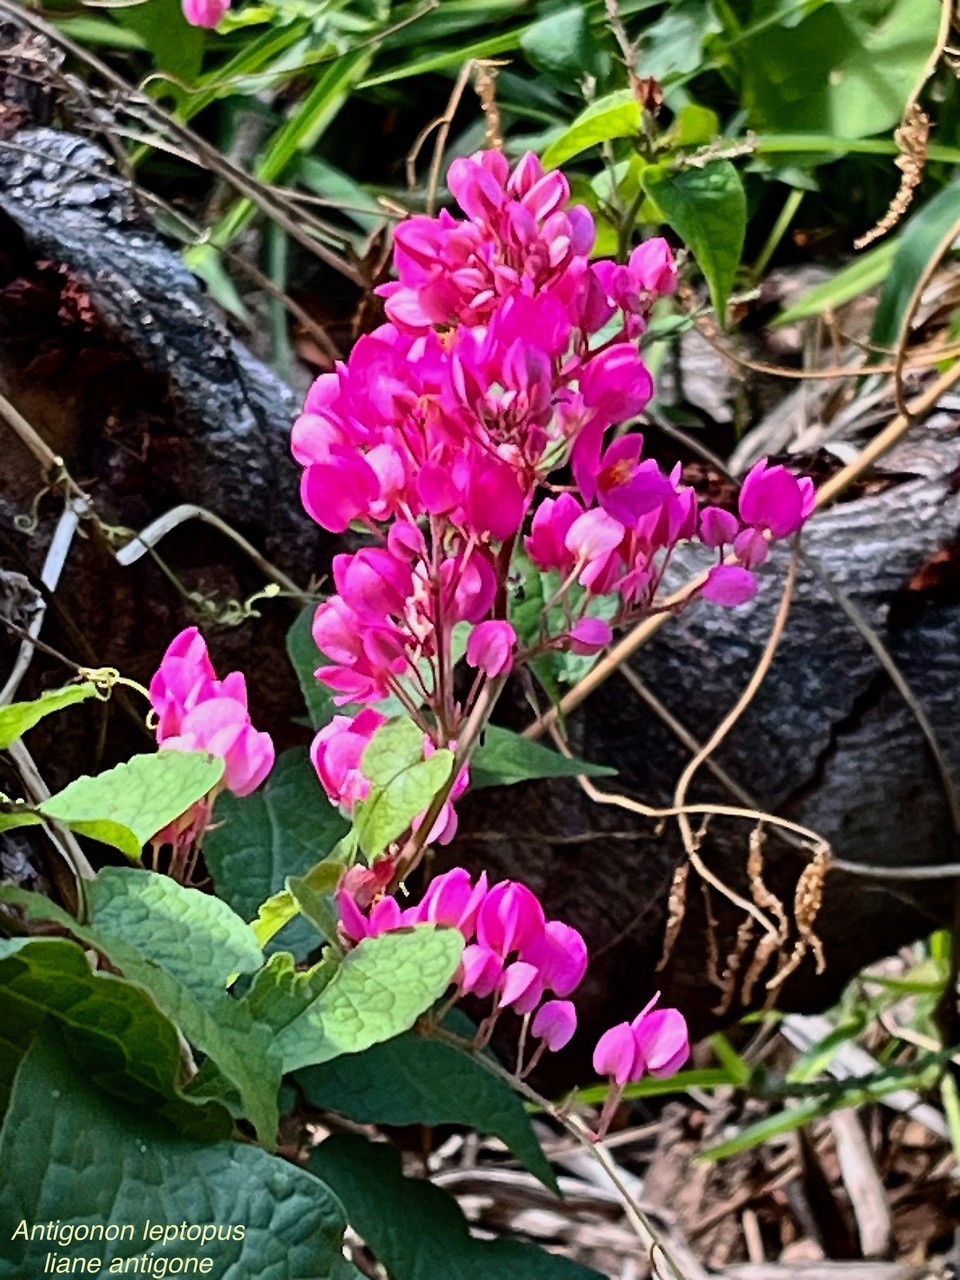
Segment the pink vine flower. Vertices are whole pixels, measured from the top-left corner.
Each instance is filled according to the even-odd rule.
[[[739,518],[711,507],[698,519],[695,493],[645,453],[642,434],[614,430],[643,412],[654,391],[651,376],[636,345],[657,299],[676,290],[676,269],[668,243],[658,238],[635,247],[626,264],[590,260],[596,231],[589,212],[569,203],[568,181],[528,153],[512,169],[500,151],[482,151],[451,164],[448,185],[462,212],[412,217],[395,229],[395,281],[380,287],[389,320],[356,343],[348,359],[315,380],[293,430],[292,451],[303,468],[302,495],[307,513],[333,534],[353,528],[370,543],[333,559],[334,592],[317,610],[312,634],[324,659],[316,673],[339,704],[376,708],[390,695],[401,700],[437,748],[457,739],[487,681],[502,681],[519,660],[564,648],[589,657],[610,642],[614,630],[654,609],[668,560],[677,544],[697,538],[710,550],[733,554],[735,563],[715,565],[701,593],[706,600],[731,607],[750,599],[769,538],[787,536],[809,515],[812,487],[780,468],[758,464],[745,480]],[[328,794],[348,811],[365,793],[356,739],[368,735],[369,717],[352,730],[338,718],[336,729],[314,747],[314,761]],[[535,643],[519,634],[509,607],[507,581],[520,539],[531,564],[546,574],[556,573],[555,609]],[[453,677],[455,628],[468,631],[463,655],[478,676],[464,698]],[[568,466],[576,485],[558,487],[553,474]],[[601,610],[590,605],[600,597],[613,603]]]
[[[388,319],[312,385],[291,436],[306,512],[333,535],[350,531],[354,550],[333,558],[333,593],[317,607],[312,632],[322,659],[315,674],[344,709],[313,741],[312,759],[328,798],[350,817],[371,791],[363,770],[363,751],[398,701],[423,734],[423,757],[466,741],[467,755],[506,678],[519,666],[563,652],[591,658],[612,642],[616,631],[663,607],[661,590],[671,557],[680,544],[696,542],[714,563],[693,596],[730,608],[750,600],[771,540],[795,534],[812,510],[813,485],[763,461],[744,480],[738,514],[698,504],[678,465],[669,472],[644,451],[644,437],[629,424],[646,410],[655,388],[637,344],[657,301],[677,290],[677,268],[668,243],[657,237],[634,247],[626,263],[591,260],[596,231],[589,211],[570,203],[569,183],[528,153],[512,167],[500,151],[481,151],[451,164],[447,184],[459,208],[407,219],[394,232],[394,280],[379,287]],[[456,829],[455,803],[469,781],[464,767],[446,792],[429,833],[418,814],[407,838],[370,866],[346,871],[337,894],[343,942],[354,946],[379,933],[426,922],[461,929],[466,943],[453,993],[492,1001],[477,1040],[485,1044],[502,1012],[518,1013],[538,1043],[532,1058],[567,1044],[577,1024],[570,996],[587,971],[587,945],[571,925],[547,919],[536,896],[519,882],[473,880],[462,867],[434,879],[418,906],[403,907],[387,890],[415,866],[425,841],[447,841]],[[689,1051],[681,1013],[651,1008],[600,1038],[594,1064],[620,1090],[641,1075],[674,1071]],[[533,627],[522,603],[529,582],[543,603]]]
[[[248,710],[246,683],[241,672],[232,673],[218,681],[204,640],[195,626],[184,630],[170,643],[148,689],[156,720],[156,736],[159,748],[169,750],[206,751],[225,760],[224,777],[216,790],[226,789],[241,797],[250,794],[265,780],[273,765],[275,752],[270,736],[253,728]],[[216,791],[201,800],[175,822],[153,837],[155,847],[168,843],[181,850],[198,843],[208,823]]]
[[[543,1052],[561,1049],[573,1035],[577,1021],[573,1004],[567,999],[582,983],[588,964],[588,950],[580,932],[565,922],[547,919],[537,896],[523,883],[507,880],[489,887],[485,872],[475,880],[465,868],[456,867],[432,880],[419,904],[405,909],[385,890],[396,864],[386,859],[387,868],[379,873],[380,862],[364,872],[352,867],[343,875],[336,894],[341,939],[349,947],[382,933],[427,923],[460,929],[466,943],[454,980],[455,996],[472,995],[482,999],[493,997],[493,1007],[478,1032],[477,1044],[485,1044],[504,1010],[533,1020],[532,1033],[540,1042],[525,1071],[530,1071]]]
[[[231,0],[182,0],[182,9],[187,22],[192,25],[205,28],[215,28],[222,20],[225,14],[231,8]]]
[[[657,1009],[659,991],[632,1022],[622,1022],[603,1033],[594,1049],[593,1066],[598,1075],[609,1076],[611,1087],[605,1103],[595,1137],[598,1141],[605,1133],[622,1098],[625,1086],[638,1081],[647,1073],[659,1079],[674,1075],[689,1057],[690,1048],[687,1024],[681,1012],[675,1008]]]

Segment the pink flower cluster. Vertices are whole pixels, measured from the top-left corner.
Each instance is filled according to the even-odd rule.
[[[769,540],[790,536],[798,530],[813,511],[815,496],[813,482],[808,478],[796,478],[781,465],[770,466],[762,459],[750,471],[744,480],[739,495],[739,520],[731,513],[717,507],[704,507],[700,513],[699,538],[705,546],[719,550],[722,559],[727,546],[739,563],[721,563],[712,569],[702,592],[704,598],[723,605],[736,606],[751,598],[758,586],[752,570],[763,564],[769,555]]]
[[[715,568],[702,594],[722,604],[746,599],[768,539],[796,529],[809,509],[807,490],[780,467],[750,474],[741,504],[742,524],[721,512],[698,517],[695,493],[643,454],[644,438],[636,431],[610,439],[613,429],[642,412],[654,389],[637,347],[656,299],[676,289],[676,269],[667,242],[655,238],[635,248],[626,264],[590,260],[595,228],[587,210],[568,204],[568,182],[528,153],[511,169],[501,152],[484,151],[450,165],[448,185],[465,216],[411,217],[395,231],[395,281],[381,287],[389,322],[358,341],[347,362],[316,380],[293,430],[292,451],[303,468],[301,492],[306,511],[327,530],[364,529],[372,544],[333,559],[334,594],[317,609],[312,634],[326,661],[316,672],[341,704],[376,704],[393,694],[439,747],[456,739],[484,683],[551,648],[595,655],[612,639],[613,629],[653,609],[673,546],[698,536],[711,549],[734,543],[739,563]],[[510,566],[520,538],[535,569],[557,575],[556,605],[538,637],[519,638],[508,612]],[[368,736],[369,712],[349,730],[342,722],[315,747],[314,760],[330,797],[348,808],[365,792],[356,742]],[[477,675],[467,691],[454,681],[454,630],[469,631],[464,659]],[[598,596],[615,596],[615,608],[596,606]]]
[[[168,647],[148,689],[156,720],[156,738],[161,749],[210,752],[226,762],[222,786],[239,796],[250,794],[267,777],[274,762],[274,748],[270,736],[253,728],[248,708],[246,684],[243,674],[235,671],[218,681],[204,640],[195,626],[181,632]],[[189,828],[194,838],[198,834],[194,820],[185,824],[183,819],[154,839],[160,844]],[[204,823],[209,809],[209,797],[192,817]]]
[[[426,922],[460,929],[466,941],[460,968],[454,979],[458,995],[473,994],[481,998],[493,997],[493,1010],[482,1034],[487,1038],[500,1011],[509,1008],[522,1015],[532,1015],[531,1032],[545,1049],[560,1050],[572,1037],[576,1028],[576,1012],[569,998],[585,976],[588,960],[586,944],[578,931],[560,920],[548,920],[538,899],[526,885],[508,880],[489,887],[485,872],[474,882],[466,869],[458,867],[432,880],[420,904],[402,910],[395,897],[381,895],[395,868],[387,859],[386,871],[379,862],[369,869],[356,867],[345,873],[337,895],[341,931],[346,942],[356,945],[368,937]]]

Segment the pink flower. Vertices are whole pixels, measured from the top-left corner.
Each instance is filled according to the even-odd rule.
[[[815,498],[813,482],[808,478],[797,479],[781,465],[770,466],[765,459],[756,463],[743,481],[739,501],[740,515],[744,522],[766,531],[776,538],[786,537],[798,530],[812,511]]]
[[[576,1031],[577,1019],[574,1005],[569,1000],[554,1000],[543,1003],[537,1011],[531,1026],[531,1034],[542,1041],[551,1052],[559,1051],[567,1045]]]
[[[538,506],[532,519],[530,536],[525,539],[525,547],[528,554],[537,566],[544,570],[556,569],[566,576],[576,563],[576,553],[569,550],[565,541],[568,533],[575,520],[584,514],[583,507],[571,494],[563,493],[556,499],[546,498]]]
[[[562,921],[553,920],[546,922],[543,932],[521,951],[522,959],[534,965],[537,969],[544,988],[561,997],[569,996],[580,984],[588,966],[588,954],[585,942],[579,931]]]
[[[670,248],[662,238],[653,238],[634,248],[627,265],[620,265],[610,261],[593,263],[593,271],[610,303],[642,321],[648,317],[655,297],[676,292],[677,272]]]
[[[760,566],[766,561],[769,555],[769,545],[761,530],[754,528],[745,528],[738,534],[733,543],[733,551],[745,568],[752,569]]]
[[[393,896],[385,895],[374,904],[369,913],[367,923],[367,936],[373,937],[399,929],[403,926],[402,914],[397,900]]]
[[[505,187],[509,172],[508,164],[501,152],[489,150],[477,153],[469,158],[460,158],[453,161],[448,172],[448,185],[458,204],[473,221],[481,226],[488,222],[500,211],[507,199]]]
[[[157,741],[160,748],[207,751],[225,760],[224,786],[238,795],[248,795],[265,779],[273,765],[274,749],[270,736],[253,728],[248,711],[246,685],[242,673],[233,672],[220,682],[216,677],[204,641],[197,628],[191,627],[180,633],[169,645],[149,688],[152,706],[158,717]]]
[[[531,890],[521,883],[507,880],[496,884],[488,893],[480,909],[477,921],[477,936],[480,943],[505,957],[512,952],[523,951],[538,942],[544,930],[545,920],[542,906]]]
[[[491,995],[497,987],[502,975],[504,964],[502,956],[489,948],[476,944],[470,944],[464,948],[461,960],[459,987],[464,994],[472,994],[482,999]]]
[[[689,1056],[689,1039],[686,1022],[679,1010],[671,1009],[656,1010],[655,1006],[660,997],[658,992],[633,1021],[621,1023],[602,1034],[594,1053],[593,1066],[599,1075],[609,1075],[619,1088],[637,1081],[646,1073],[662,1078],[674,1074]]]
[[[567,636],[570,651],[575,654],[585,656],[592,656],[610,644],[613,638],[613,631],[609,624],[601,618],[586,616],[578,620]]]
[[[716,549],[733,542],[740,528],[739,523],[734,515],[718,507],[708,506],[701,510],[699,519],[700,527],[699,535],[702,543],[709,548]]]
[[[565,546],[575,557],[575,562],[582,562],[588,569],[604,559],[621,544],[625,533],[624,526],[613,516],[601,509],[595,508],[574,519],[568,530],[565,539]],[[586,575],[581,575],[581,584],[586,585],[594,578],[586,579]]]
[[[208,28],[216,27],[230,8],[230,0],[182,0],[182,7],[185,18],[191,25]]]
[[[526,509],[526,497],[515,470],[507,461],[478,455],[474,460],[468,485],[462,501],[462,518],[467,532],[490,536],[498,540],[503,540],[516,534],[522,525]]]
[[[150,701],[158,718],[157,737],[159,742],[180,732],[183,716],[201,701],[218,695],[221,688],[208,654],[206,643],[196,627],[190,627],[179,633],[169,645],[149,686]],[[243,676],[237,673],[231,679],[238,679],[243,684]]]
[[[675,1074],[689,1057],[690,1049],[688,1028],[682,1013],[675,1008],[659,1009],[653,1008],[659,998],[659,993],[631,1024],[637,1048],[637,1058],[634,1070],[640,1075],[647,1073],[657,1078],[664,1078]]]
[[[474,934],[477,916],[488,891],[486,872],[482,872],[474,886],[468,871],[461,867],[456,867],[432,880],[420,904],[414,909],[417,921],[447,925],[458,928],[468,941]]]
[[[394,859],[383,857],[374,862],[369,868],[358,863],[347,869],[341,877],[338,887],[338,892],[349,893],[359,908],[368,907],[390,885],[396,870]]]
[[[675,494],[674,486],[653,459],[639,461],[643,443],[643,436],[635,433],[622,436],[613,442],[600,459],[595,481],[598,500],[603,508],[626,526],[631,526],[641,517],[657,509]]]
[[[371,785],[360,769],[362,756],[378,728],[386,722],[387,717],[372,708],[367,708],[355,717],[335,716],[314,738],[311,748],[311,758],[321,783],[332,803],[338,805],[348,815],[352,814],[357,803],[365,799]]]
[[[588,361],[583,367],[580,377],[580,390],[586,407],[597,409],[607,422],[623,422],[639,414],[646,406],[653,394],[652,378],[633,344],[612,345]]]
[[[499,985],[500,995],[499,1004],[501,1008],[513,1007],[516,1012],[522,1014],[531,1013],[540,1002],[544,989],[543,981],[536,966],[522,961],[515,961],[504,968]]]
[[[628,265],[631,275],[640,288],[651,294],[662,296],[675,293],[677,285],[677,270],[670,247],[664,239],[658,237],[649,239],[638,246],[632,251]]]
[[[497,588],[497,573],[487,553],[479,550],[475,550],[465,564],[462,554],[445,560],[440,568],[440,578],[444,593],[444,611],[452,621],[478,623],[491,611],[495,600]]]
[[[507,621],[491,620],[479,624],[472,630],[467,643],[466,660],[469,665],[483,671],[489,678],[509,673],[512,668],[517,637],[514,629]]]
[[[347,940],[356,944],[369,936],[369,929],[368,920],[363,914],[356,900],[349,891],[340,888],[335,895],[335,899],[340,919],[340,931]]]
[[[301,481],[301,497],[305,508],[315,521],[330,532],[343,533],[354,519],[368,514],[372,504],[379,498],[380,486],[377,474],[363,456],[349,446],[333,445],[326,460],[307,466]]]
[[[631,1023],[623,1022],[611,1028],[600,1037],[593,1054],[593,1067],[598,1075],[606,1075],[612,1077],[616,1085],[621,1087],[637,1078],[635,1074],[638,1052]]]
[[[179,734],[163,738],[159,744],[162,749],[175,749],[189,751],[206,751],[223,759],[225,764],[223,785],[237,796],[244,796],[256,789],[269,773],[274,761],[274,749],[270,735],[253,729],[245,700],[241,702],[231,697],[215,696],[201,702],[183,716]]]
[[[702,598],[725,607],[736,607],[751,599],[758,589],[757,579],[749,570],[736,565],[719,565],[711,570],[701,591]]]

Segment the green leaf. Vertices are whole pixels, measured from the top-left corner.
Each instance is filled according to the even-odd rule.
[[[798,1129],[836,1110],[862,1107],[891,1093],[904,1089],[923,1089],[929,1087],[930,1081],[921,1073],[916,1076],[895,1074],[889,1079],[872,1084],[868,1087],[858,1086],[855,1078],[851,1078],[843,1090],[828,1093],[819,1098],[791,1102],[789,1109],[776,1113],[743,1128],[731,1138],[708,1148],[701,1153],[699,1158],[705,1161],[717,1162]]]
[[[814,317],[841,306],[880,284],[886,279],[899,244],[899,237],[892,237],[858,256],[828,280],[804,293],[799,299],[775,318],[771,327],[780,327],[804,319]]]
[[[314,1106],[339,1113],[360,1124],[384,1124],[393,1126],[461,1124],[499,1137],[533,1174],[555,1191],[556,1181],[532,1128],[528,1115],[513,1088],[481,1063],[478,1056],[456,1045],[411,1031],[358,1053],[298,1072],[298,1079],[308,1100]]]
[[[250,796],[237,797],[225,792],[218,797],[215,812],[215,827],[205,836],[204,855],[218,894],[244,919],[253,919],[266,901],[283,890],[287,877],[305,874],[334,850],[349,828],[320,785],[307,751],[298,747],[280,754],[266,785]],[[316,944],[316,935],[302,920],[285,931],[279,945],[302,957]],[[299,912],[292,900],[285,922],[294,920]],[[267,939],[258,933],[262,946]]]
[[[886,352],[897,348],[904,339],[907,326],[916,306],[932,265],[940,260],[960,233],[960,175],[955,175],[951,181],[909,219],[901,231],[896,251],[883,283],[871,333],[871,343],[882,349],[870,356],[872,361],[881,361],[888,358]]]
[[[46,716],[63,708],[86,700],[97,694],[96,686],[88,682],[44,693],[39,699],[27,702],[15,703],[0,707],[0,750],[5,749]]]
[[[143,38],[132,31],[126,31],[105,19],[80,17],[72,18],[58,18],[51,13],[49,19],[56,28],[79,44],[138,51],[146,50],[147,46]]]
[[[177,1024],[188,1041],[213,1060],[222,1073],[235,1087],[240,1099],[242,1113],[248,1117],[264,1147],[273,1147],[278,1123],[277,1101],[281,1072],[280,1059],[267,1028],[257,1025],[247,1007],[222,991],[198,999],[191,988],[157,965],[143,959],[128,944],[85,931],[84,937],[102,949],[127,978],[148,990],[161,1010]]]
[[[42,822],[41,818],[26,801],[9,798],[0,793],[0,832],[10,830],[29,825],[36,825]]]
[[[87,887],[90,923],[103,936],[117,939],[135,948],[141,956],[166,970],[202,1001],[208,998],[219,999],[231,974],[257,971],[264,959],[252,928],[216,897],[180,885],[169,877],[130,868],[103,868]]]
[[[642,128],[642,112],[636,96],[630,88],[603,96],[591,103],[562,135],[553,141],[543,154],[542,160],[546,168],[555,168],[593,146],[610,139],[637,136]]]
[[[734,61],[741,75],[741,102],[749,114],[750,126],[759,130],[821,133],[852,137],[870,136],[890,130],[899,122],[907,99],[937,41],[939,6],[918,4],[913,0],[845,0],[841,3],[820,3],[802,22],[791,25],[781,22],[757,23],[759,30],[729,43],[725,52]]]
[[[205,31],[186,23],[179,0],[150,0],[145,4],[111,6],[111,16],[123,27],[134,33],[149,47],[157,67],[179,80],[190,83],[200,70],[205,42]]]
[[[354,1274],[342,1260],[343,1210],[335,1195],[316,1177],[247,1143],[188,1141],[143,1105],[133,1106],[106,1097],[80,1072],[56,1034],[45,1030],[26,1057],[18,1073],[6,1122],[0,1136],[0,1213],[4,1242],[0,1264],[1,1280],[41,1275],[48,1253],[57,1249],[55,1242],[12,1238],[17,1224],[58,1222],[63,1226],[115,1224],[132,1228],[117,1241],[75,1242],[62,1256],[102,1258],[104,1275],[114,1259],[193,1257],[212,1259],[214,1276],[268,1276],[273,1280],[345,1280]],[[212,1240],[156,1242],[143,1239],[147,1220],[156,1224],[212,1224],[225,1230]]]
[[[261,904],[251,926],[260,945],[265,946],[287,925],[296,919],[301,913],[301,904],[291,887],[291,881],[296,880],[298,890],[304,884],[315,894],[333,894],[347,864],[331,857],[311,867],[303,877],[288,877],[286,888],[273,895]],[[304,951],[312,950],[316,944],[316,937],[311,933]]]
[[[297,970],[291,953],[277,952],[255,976],[244,1001],[256,1021],[267,1026],[275,1033],[282,1031],[316,1001],[329,984],[342,961],[329,948],[320,962],[306,970]]]
[[[695,257],[707,281],[718,320],[725,324],[726,305],[742,255],[746,226],[746,200],[740,176],[729,160],[714,160],[700,168],[673,169],[666,163],[650,166],[643,171],[642,179],[645,190],[657,203],[668,223],[678,234]]]
[[[293,955],[278,951],[254,977],[249,990],[240,1003],[256,1024],[258,1033],[269,1032],[271,1038],[295,1020],[322,992],[333,976],[340,962],[340,954],[329,947],[320,962],[308,970],[297,971]],[[238,1116],[244,1113],[240,1095],[213,1059],[208,1058],[188,1087],[190,1095],[221,1098]]]
[[[288,877],[287,888],[294,899],[301,915],[330,943],[337,944],[337,930],[339,918],[332,897],[334,891],[344,869],[343,864],[336,863],[325,869],[331,873],[322,891],[315,888],[308,877]]]
[[[703,46],[708,37],[722,31],[722,26],[711,5],[700,0],[682,0],[674,4],[655,22],[645,28],[640,61],[641,74],[663,81],[674,75],[684,75],[699,69],[703,58]]]
[[[669,140],[674,148],[688,148],[702,146],[716,139],[720,132],[720,123],[716,112],[692,101],[680,109],[669,134]]]
[[[672,1076],[661,1078],[647,1076],[636,1083],[628,1085],[624,1091],[624,1097],[629,1099],[661,1097],[680,1094],[692,1089],[712,1089],[727,1085],[736,1086],[738,1077],[725,1067],[711,1067],[681,1071]],[[609,1094],[609,1083],[603,1083],[576,1090],[576,1102],[588,1105],[601,1105]]]
[[[273,1143],[277,1126],[277,1096],[280,1079],[280,1060],[267,1027],[257,1026],[248,1007],[219,988],[198,999],[191,987],[144,955],[123,939],[102,934],[96,929],[81,925],[45,897],[10,886],[0,886],[0,900],[17,905],[32,920],[49,919],[69,930],[82,943],[97,950],[131,982],[149,991],[158,1008],[179,1027],[185,1038],[213,1060],[240,1095],[242,1113],[248,1116],[265,1146]],[[156,937],[151,939],[151,949],[160,952]]]
[[[361,847],[368,856],[376,856],[407,830],[414,818],[428,807],[450,776],[454,758],[449,750],[439,749],[427,759],[423,758],[423,731],[410,719],[400,718],[381,725],[361,757],[361,770],[372,784],[369,796],[356,808],[355,827]]]
[[[213,245],[206,241],[188,246],[182,250],[183,260],[188,269],[205,284],[208,292],[218,306],[247,326],[252,326],[253,319],[225,265],[223,254]]]
[[[791,1068],[786,1078],[792,1083],[813,1081],[825,1072],[842,1047],[858,1040],[874,1016],[867,1005],[856,1009],[817,1042],[809,1046]]]
[[[530,63],[538,70],[559,79],[565,84],[576,83],[586,75],[598,76],[602,71],[604,60],[601,50],[590,29],[587,11],[582,4],[574,5],[551,13],[530,25],[520,38],[520,46]]]
[[[221,1137],[230,1132],[231,1122],[220,1110],[191,1105],[180,1090],[183,1066],[177,1029],[144,990],[112,974],[93,971],[83,947],[65,938],[21,938],[0,943],[0,1116],[4,1112],[19,1063],[45,1021],[54,1019],[62,1042],[83,1066],[85,1077],[116,1096],[159,1107],[181,1125]]]
[[[567,627],[567,618],[561,603],[554,604],[547,612],[546,602],[555,598],[562,581],[558,572],[541,572],[521,549],[513,555],[511,578],[515,583],[509,599],[509,617],[524,647],[535,647],[547,636],[560,634]],[[583,677],[597,661],[599,655],[590,656],[550,651],[531,659],[531,670],[554,705],[561,700],[560,684],[573,684]],[[614,596],[590,600],[587,611],[590,615],[610,620],[616,611],[617,602]],[[587,592],[575,583],[566,593],[575,613],[582,607]]]
[[[602,1280],[600,1272],[514,1240],[480,1240],[471,1236],[467,1221],[455,1200],[429,1182],[403,1178],[399,1152],[384,1144],[375,1144],[358,1135],[338,1135],[325,1141],[311,1153],[309,1165],[343,1202],[350,1223],[384,1264],[393,1280],[503,1280]]]
[[[317,605],[307,605],[287,632],[286,647],[306,703],[311,726],[315,729],[323,728],[339,710],[333,704],[331,691],[317,680],[313,672],[326,662],[312,637],[312,625]]]
[[[372,789],[367,799],[358,807],[355,825],[362,849],[367,856],[375,857],[406,831],[415,817],[426,809],[450,776],[454,759],[452,752],[444,749],[437,751],[428,759],[409,767],[385,787]]]
[[[300,157],[298,172],[301,182],[314,194],[335,202],[343,216],[355,224],[368,236],[383,226],[386,220],[385,209],[364,187],[325,158],[315,155]],[[303,612],[307,619],[307,635],[315,608],[311,605]],[[301,619],[293,627],[302,629]],[[288,635],[288,651],[291,644]],[[317,654],[315,644],[312,651]]]
[[[209,792],[223,778],[224,760],[206,753],[165,750],[153,754],[136,756],[127,762],[94,777],[83,776],[37,807],[42,815],[64,823],[73,830],[118,848],[130,858],[139,859],[143,846],[155,835]]]
[[[381,725],[362,754],[361,770],[370,783],[379,786],[386,786],[403,772],[423,760],[423,730],[408,718],[398,718]]]
[[[354,1054],[410,1029],[416,1019],[445,992],[458,965],[464,944],[460,931],[420,925],[410,930],[391,932],[365,940],[345,956],[337,972],[320,996],[275,1038],[283,1058],[284,1072],[326,1062],[342,1054]]]
[[[311,152],[370,66],[373,55],[373,48],[361,47],[347,52],[328,63],[288,119],[271,137],[264,153],[256,167],[256,177],[262,183],[275,183],[279,181],[299,154]],[[256,211],[253,203],[245,197],[237,201],[209,233],[210,243],[219,248],[227,247],[248,224]]]
[[[752,145],[760,156],[812,156],[820,158],[820,164],[848,154],[895,156],[901,153],[893,138],[856,138],[834,134],[792,133],[752,134]],[[939,143],[930,143],[926,152],[928,160],[950,164],[960,163],[960,148]],[[730,140],[735,144],[744,140]]]
[[[540,778],[586,775],[591,777],[616,775],[616,769],[574,758],[570,759],[536,741],[526,739],[511,730],[491,725],[485,729],[482,742],[473,755],[471,763],[471,788],[476,790],[492,786],[505,786]]]

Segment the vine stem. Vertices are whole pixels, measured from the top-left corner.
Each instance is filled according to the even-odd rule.
[[[620,1197],[629,1221],[651,1258],[654,1249],[658,1250],[666,1260],[676,1280],[688,1280],[646,1213],[639,1206],[620,1176],[615,1163],[601,1142],[595,1141],[590,1131],[580,1118],[567,1112],[540,1095],[528,1084],[511,1073],[485,1054],[473,1054],[476,1060],[561,1126],[603,1170]],[[439,1026],[434,1026],[431,1035],[472,1052],[473,1046]]]
[[[737,701],[707,741],[690,760],[678,780],[674,795],[674,806],[678,811],[678,822],[687,856],[702,878],[757,921],[769,935],[776,936],[778,931],[759,906],[722,883],[709,869],[699,855],[688,813],[684,811],[688,789],[697,771],[712,755],[734,726],[755,697],[771,666],[784,631],[796,583],[799,550],[797,538],[794,545],[786,581],[772,629],[760,659],[750,679]]]
[[[430,832],[450,794],[457,779],[464,766],[468,763],[478,743],[481,734],[507,681],[507,675],[488,678],[481,689],[470,715],[459,737],[453,764],[448,779],[436,794],[416,832],[411,835],[398,860],[398,878],[402,879],[411,873],[419,863]]]

